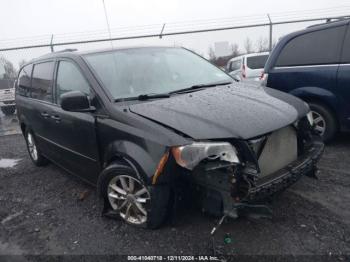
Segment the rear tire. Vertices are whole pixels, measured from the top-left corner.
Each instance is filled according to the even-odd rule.
[[[1,110],[6,116],[12,115],[14,114],[16,109],[15,106],[5,106],[7,107],[2,107]]]
[[[139,179],[134,170],[128,166],[117,162],[113,162],[103,170],[99,178],[98,185],[98,189],[100,194],[104,200],[105,205],[108,205],[108,209],[116,213],[123,220],[127,223],[135,226],[153,229],[160,227],[163,223],[167,214],[170,195],[170,190],[168,186],[159,185],[155,186],[149,186]],[[138,192],[145,192],[142,194],[138,194]]]
[[[312,112],[313,112],[314,122],[316,132],[319,132],[322,138],[325,142],[327,142],[331,141],[334,137],[338,130],[338,126],[337,121],[335,117],[331,111],[325,106],[317,103],[311,102],[309,105]]]
[[[25,133],[25,138],[29,155],[33,163],[37,166],[42,166],[47,165],[49,161],[41,154],[40,150],[37,146],[37,145],[34,133],[32,131],[26,130]]]

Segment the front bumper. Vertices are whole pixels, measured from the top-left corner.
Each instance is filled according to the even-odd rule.
[[[199,190],[203,192],[201,201],[203,210],[214,215],[220,215],[224,214],[234,218],[238,217],[237,212],[242,206],[248,207],[257,203],[276,193],[284,190],[300,179],[304,175],[310,174],[315,171],[315,167],[324,150],[324,144],[318,141],[314,141],[311,146],[307,149],[303,155],[299,156],[297,160],[291,163],[287,166],[270,175],[260,178],[258,173],[251,179],[251,174],[245,173],[244,170],[239,170],[240,176],[246,180],[250,180],[249,186],[246,190],[245,196],[238,197],[234,188],[240,186],[237,179],[233,179],[232,173],[230,169],[220,168],[213,170],[204,169],[200,170],[193,175],[195,179],[195,183],[199,186]],[[236,183],[231,182],[236,180]]]
[[[315,166],[322,155],[324,148],[324,144],[321,142],[314,142],[312,147],[303,155],[294,162],[282,169],[273,174],[258,180],[256,186],[250,189],[247,198],[248,201],[252,201],[262,199],[274,194],[287,188],[300,179],[304,175],[306,175],[314,171]]]

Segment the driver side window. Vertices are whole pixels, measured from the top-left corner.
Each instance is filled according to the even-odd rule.
[[[75,64],[71,62],[65,61],[60,61],[58,67],[56,85],[56,92],[57,104],[60,104],[60,96],[65,93],[71,91],[80,91],[86,94],[86,95],[90,95],[90,85]]]

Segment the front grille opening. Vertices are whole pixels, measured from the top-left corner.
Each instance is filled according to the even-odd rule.
[[[298,147],[296,130],[291,126],[289,126],[278,130],[272,133],[268,136],[264,146],[258,159],[258,163],[260,168],[261,173],[260,177],[264,177],[274,173],[279,170],[285,167],[291,163],[297,160],[298,152]]]

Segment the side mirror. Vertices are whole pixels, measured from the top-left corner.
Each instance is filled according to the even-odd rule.
[[[90,102],[89,99],[86,94],[85,94],[80,91],[70,91],[65,93],[60,96],[61,104],[62,109],[66,111],[77,112],[85,112],[94,111],[95,109],[96,108],[90,106]]]

